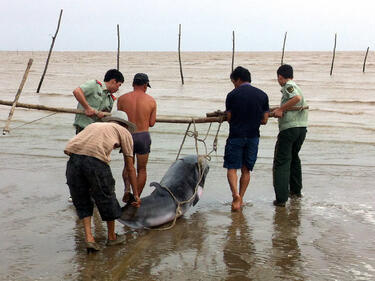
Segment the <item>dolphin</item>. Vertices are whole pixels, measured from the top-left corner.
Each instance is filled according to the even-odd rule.
[[[209,169],[208,162],[203,156],[189,155],[175,161],[169,168],[160,183],[152,182],[149,186],[154,186],[155,190],[148,196],[141,198],[141,204],[139,208],[134,207],[128,204],[123,207],[121,216],[118,221],[134,229],[149,228],[158,226],[174,220],[176,216],[178,217],[182,215],[193,205],[197,204],[202,194],[206,177]],[[189,202],[177,204],[179,202],[188,201]]]

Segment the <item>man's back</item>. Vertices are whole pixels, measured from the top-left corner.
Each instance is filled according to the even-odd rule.
[[[129,121],[135,123],[137,127],[137,132],[148,131],[149,127],[151,127],[155,124],[156,118],[156,103],[153,97],[150,96],[144,92],[139,90],[136,90],[125,94],[121,96],[118,100],[117,106],[118,110],[124,111],[128,114]]]
[[[228,94],[226,101],[226,110],[231,112],[230,130],[229,138],[242,137],[259,137],[259,128],[265,112],[268,112],[269,108],[268,97],[262,90],[254,87],[247,83],[245,83]]]

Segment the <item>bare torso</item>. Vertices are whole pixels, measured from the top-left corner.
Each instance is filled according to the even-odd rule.
[[[153,97],[140,90],[135,90],[121,96],[118,100],[117,105],[118,110],[124,111],[128,114],[129,121],[135,123],[137,127],[137,132],[149,131],[149,127],[154,126],[156,119],[156,103]]]

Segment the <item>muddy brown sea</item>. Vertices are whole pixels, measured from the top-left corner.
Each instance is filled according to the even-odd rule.
[[[303,199],[289,200],[285,208],[273,207],[272,165],[274,146],[278,132],[277,121],[272,118],[266,126],[262,126],[258,157],[245,198],[246,203],[241,212],[232,213],[230,206],[231,195],[226,177],[226,170],[222,168],[224,147],[228,131],[228,124],[223,122],[218,135],[218,150],[212,157],[202,199],[168,231],[144,230],[133,230],[118,223],[115,231],[126,234],[127,239],[124,245],[105,248],[106,228],[98,214],[94,214],[94,236],[104,248],[100,253],[87,255],[83,235],[83,229],[68,198],[69,194],[65,176],[67,157],[63,152],[66,142],[76,134],[72,125],[74,115],[60,113],[49,116],[50,112],[17,108],[8,135],[0,137],[0,280],[375,280],[375,121],[375,57],[373,51],[369,54],[365,73],[361,72],[365,52],[337,52],[333,74],[329,76],[331,60],[331,52],[286,52],[284,62],[294,65],[295,80],[301,87],[310,107],[307,137],[300,154],[303,167]],[[119,69],[124,73],[125,82],[116,95],[120,95],[131,90],[132,76],[138,72],[149,73],[151,87],[148,92],[157,100],[159,116],[202,117],[208,112],[223,109],[226,95],[233,87],[229,79],[231,60],[231,52],[200,52],[182,53],[183,70],[185,83],[182,87],[179,73],[178,54],[171,52],[122,52]],[[116,67],[116,52],[53,52],[40,94],[35,94],[48,52],[4,52],[0,53],[0,99],[13,101],[29,58],[35,59],[19,102],[73,108],[77,105],[71,90],[90,79],[102,79],[106,70]],[[144,196],[152,192],[149,182],[159,181],[175,159],[187,125],[158,123],[151,129],[152,147]],[[270,105],[279,105],[281,94],[275,75],[281,56],[278,52],[244,52],[236,54],[235,65],[241,65],[250,69],[254,86],[261,88],[269,95]],[[123,193],[121,174],[124,162],[118,152],[113,152],[111,166],[116,182],[116,194],[120,200]],[[195,154],[194,140],[188,137],[181,155]],[[214,123],[208,133],[206,144],[210,151],[218,125]],[[0,105],[0,128],[4,127],[10,107]],[[197,124],[197,130],[202,138],[207,134],[208,124]],[[199,144],[199,152],[205,154],[204,145]]]

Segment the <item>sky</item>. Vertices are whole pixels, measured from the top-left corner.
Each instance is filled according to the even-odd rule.
[[[121,51],[176,51],[178,43],[178,25],[182,24],[181,51],[232,51],[232,31],[235,31],[235,51],[281,51],[285,32],[287,32],[286,51],[328,51],[333,49],[335,32],[337,35],[337,50],[364,50],[368,47],[375,49],[375,0],[358,0],[354,1],[340,0],[262,0],[148,0],[0,0],[0,31],[1,37],[0,50],[11,50],[28,51],[49,50],[53,36],[56,30],[60,10],[64,9],[61,24],[54,46],[54,51],[117,51],[117,23],[120,27],[120,39]]]

